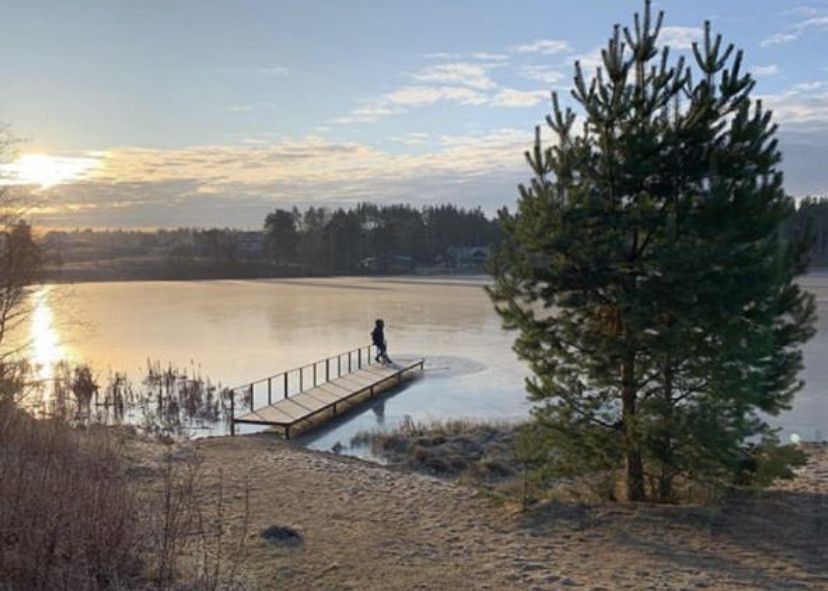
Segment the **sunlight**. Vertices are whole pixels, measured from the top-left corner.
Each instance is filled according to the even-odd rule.
[[[51,156],[43,154],[24,154],[11,163],[2,167],[3,184],[36,185],[44,189],[60,184],[82,179],[92,170],[98,166],[98,159],[86,157],[67,157]]]
[[[31,360],[35,368],[38,380],[47,381],[54,378],[55,365],[63,358],[63,348],[60,342],[59,336],[53,324],[53,313],[48,300],[50,287],[44,287],[36,295],[34,299],[34,307],[31,318],[31,330],[32,356]]]

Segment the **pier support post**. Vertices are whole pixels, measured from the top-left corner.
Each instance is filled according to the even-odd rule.
[[[284,378],[283,383],[284,387],[283,392],[284,398],[288,398],[288,373],[286,372],[283,374]]]
[[[268,378],[268,405],[272,405],[272,378]]]
[[[230,392],[230,426],[231,436],[235,436],[234,406],[235,392],[236,391],[232,390]]]
[[[326,363],[325,368],[325,378],[326,382],[330,381],[330,358],[326,358],[325,363]]]
[[[249,387],[250,405],[250,412],[254,411],[254,387],[252,383]]]

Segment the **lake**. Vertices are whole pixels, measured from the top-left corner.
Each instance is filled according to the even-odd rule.
[[[119,282],[45,286],[38,295],[30,325],[33,356],[47,378],[51,365],[62,359],[89,363],[103,379],[109,371],[123,371],[139,377],[150,359],[187,367],[225,386],[234,386],[367,344],[376,317],[385,318],[390,356],[423,356],[427,363],[424,376],[345,415],[337,421],[302,437],[302,441],[313,448],[329,450],[338,442],[346,453],[364,454],[364,450],[349,447],[351,438],[359,430],[392,427],[408,416],[416,420],[463,418],[516,420],[526,417],[529,411],[522,384],[528,372],[511,350],[514,335],[503,331],[484,289],[486,277],[402,277],[178,282]],[[818,298],[820,316],[817,336],[805,347],[805,387],[791,410],[771,420],[789,436],[795,432],[804,439],[823,438],[828,430],[828,274],[811,274],[802,281]]]

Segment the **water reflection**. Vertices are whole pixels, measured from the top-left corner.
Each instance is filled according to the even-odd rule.
[[[385,401],[381,399],[371,405],[371,410],[374,414],[376,418],[378,428],[383,428],[385,425]]]
[[[46,286],[37,291],[33,298],[33,308],[31,318],[30,334],[31,350],[31,361],[35,369],[35,378],[42,383],[49,383],[55,379],[55,365],[65,357],[65,352],[54,324],[54,316],[49,300],[52,287]]]
[[[520,420],[530,413],[523,382],[529,370],[512,352],[514,334],[504,332],[483,287],[485,278],[399,279],[348,278],[293,281],[284,280],[99,283],[51,286],[39,291],[33,302],[34,318],[25,327],[41,377],[61,377],[59,360],[67,356],[90,365],[99,379],[115,372],[125,372],[141,390],[154,391],[143,382],[149,357],[189,371],[185,373],[207,376],[224,384],[239,384],[366,343],[374,318],[386,318],[392,357],[396,354],[427,358],[425,378],[410,385],[403,393],[361,406],[345,419],[317,431],[308,445],[329,450],[338,442],[346,446],[357,431],[394,428],[406,415],[417,421],[452,418]],[[817,336],[805,346],[804,391],[797,395],[792,409],[772,418],[772,425],[784,427],[783,438],[795,432],[807,440],[828,432],[828,373],[824,362],[828,349],[828,274],[812,274],[802,282],[817,295],[820,313]],[[100,393],[102,401],[108,400],[103,388]]]

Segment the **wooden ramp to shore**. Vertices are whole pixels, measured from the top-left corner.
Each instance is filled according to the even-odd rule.
[[[366,346],[295,369],[270,376],[232,389],[230,399],[231,435],[235,435],[235,424],[240,423],[276,426],[283,428],[286,439],[290,437],[292,430],[327,420],[336,415],[341,410],[394,385],[398,384],[412,375],[415,370],[423,371],[424,359],[407,359],[389,364],[378,364],[373,357],[377,350],[372,346]],[[236,416],[236,395],[242,395],[247,412]]]

